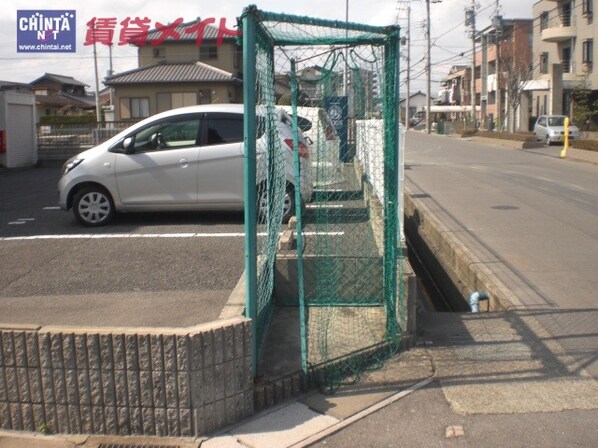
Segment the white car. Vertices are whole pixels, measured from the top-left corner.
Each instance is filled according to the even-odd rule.
[[[107,224],[117,212],[152,211],[238,210],[244,209],[244,163],[243,104],[211,104],[174,109],[145,119],[105,142],[70,159],[64,164],[61,178],[58,184],[60,208],[64,210],[73,209],[76,219],[85,226],[99,226]],[[286,187],[283,205],[283,223],[294,214],[295,206],[294,190],[297,184],[294,174],[293,139],[291,120],[285,112],[277,109],[277,127],[285,162]],[[258,133],[256,151],[256,172],[258,192],[258,215],[268,202],[265,189],[259,188],[265,179],[266,161],[264,130]],[[299,152],[301,163],[301,199],[308,203],[312,193],[311,165],[309,159],[309,143],[299,134]],[[258,115],[258,123],[264,119]]]
[[[330,118],[324,109],[319,107],[298,107],[297,112],[300,128],[302,127],[304,136],[312,143],[310,155],[313,177],[313,185],[317,188],[337,184],[343,182],[343,164],[340,159],[340,139],[334,126]],[[293,109],[289,106],[281,106],[287,113],[291,114]],[[308,124],[302,126],[301,121]]]
[[[534,132],[537,140],[544,140],[548,146],[552,143],[564,142],[565,138],[565,132],[564,121],[566,117],[563,115],[541,115],[537,120],[534,126]],[[580,133],[578,128],[573,125],[569,125],[569,140],[580,139]]]

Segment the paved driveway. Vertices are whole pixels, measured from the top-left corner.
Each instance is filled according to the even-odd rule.
[[[0,269],[0,322],[45,325],[130,326],[188,326],[216,319],[244,270],[242,213],[162,213],[119,215],[113,225],[96,229],[84,228],[77,223],[72,214],[57,209],[57,183],[60,168],[36,168],[18,171],[0,170],[0,259],[3,265]]]

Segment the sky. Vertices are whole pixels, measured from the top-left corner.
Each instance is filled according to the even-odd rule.
[[[0,10],[0,80],[29,83],[46,73],[53,73],[72,77],[87,84],[90,94],[95,90],[95,77],[93,47],[83,45],[87,28],[86,23],[93,18],[117,17],[119,23],[128,17],[149,17],[153,28],[156,22],[168,24],[182,17],[186,23],[198,17],[207,18],[226,19],[227,27],[232,28],[246,6],[255,3],[260,10],[345,21],[348,8],[349,21],[380,26],[398,23],[401,27],[401,35],[409,36],[411,63],[411,93],[420,90],[425,91],[425,51],[426,45],[424,29],[426,10],[424,1],[390,0],[296,0],[289,2],[266,0],[226,0],[218,1],[192,0],[96,0],[89,2],[78,0],[3,0],[3,6]],[[432,53],[432,94],[438,90],[438,82],[445,78],[452,65],[466,65],[471,63],[471,43],[465,24],[465,8],[471,7],[472,0],[442,0],[442,2],[430,4]],[[57,10],[75,10],[77,18],[77,53],[17,53],[17,10]],[[112,53],[113,70],[116,74],[137,67],[137,48],[133,46],[118,46],[116,38]],[[504,18],[532,18],[532,6],[536,0],[503,0],[497,3]],[[477,29],[485,28],[496,13],[497,0],[477,0]],[[110,65],[109,48],[103,45],[97,45],[98,74],[101,87]],[[407,6],[411,6],[411,27],[407,27]]]

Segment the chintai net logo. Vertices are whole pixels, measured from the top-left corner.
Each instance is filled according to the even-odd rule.
[[[72,10],[19,10],[17,13],[17,52],[76,52],[76,11]]]

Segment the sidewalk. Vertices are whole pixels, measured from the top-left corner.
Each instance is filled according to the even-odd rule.
[[[252,447],[257,448],[383,446],[419,447],[437,446],[460,447],[594,447],[598,438],[598,383],[579,366],[542,327],[541,322],[551,312],[535,310],[498,313],[421,313],[418,317],[419,339],[417,347],[397,355],[380,369],[369,372],[356,384],[343,386],[333,395],[324,395],[315,391],[266,411],[206,439],[174,439],[150,437],[55,436],[5,431],[0,433],[0,448],[138,448],[179,447],[230,448]],[[566,159],[598,164],[598,153],[570,148]],[[551,157],[559,157],[562,146],[526,149]]]
[[[536,147],[528,148],[521,148],[523,142],[515,141],[472,136],[463,138],[463,139],[468,140],[477,141],[502,147],[512,149],[516,149],[540,154],[553,156],[559,158],[564,146],[560,145],[552,145],[548,147],[540,144]],[[573,148],[574,147],[569,147],[564,160],[573,160],[582,162],[586,162],[594,164],[598,164],[598,152]],[[456,136],[452,138],[462,138]]]

